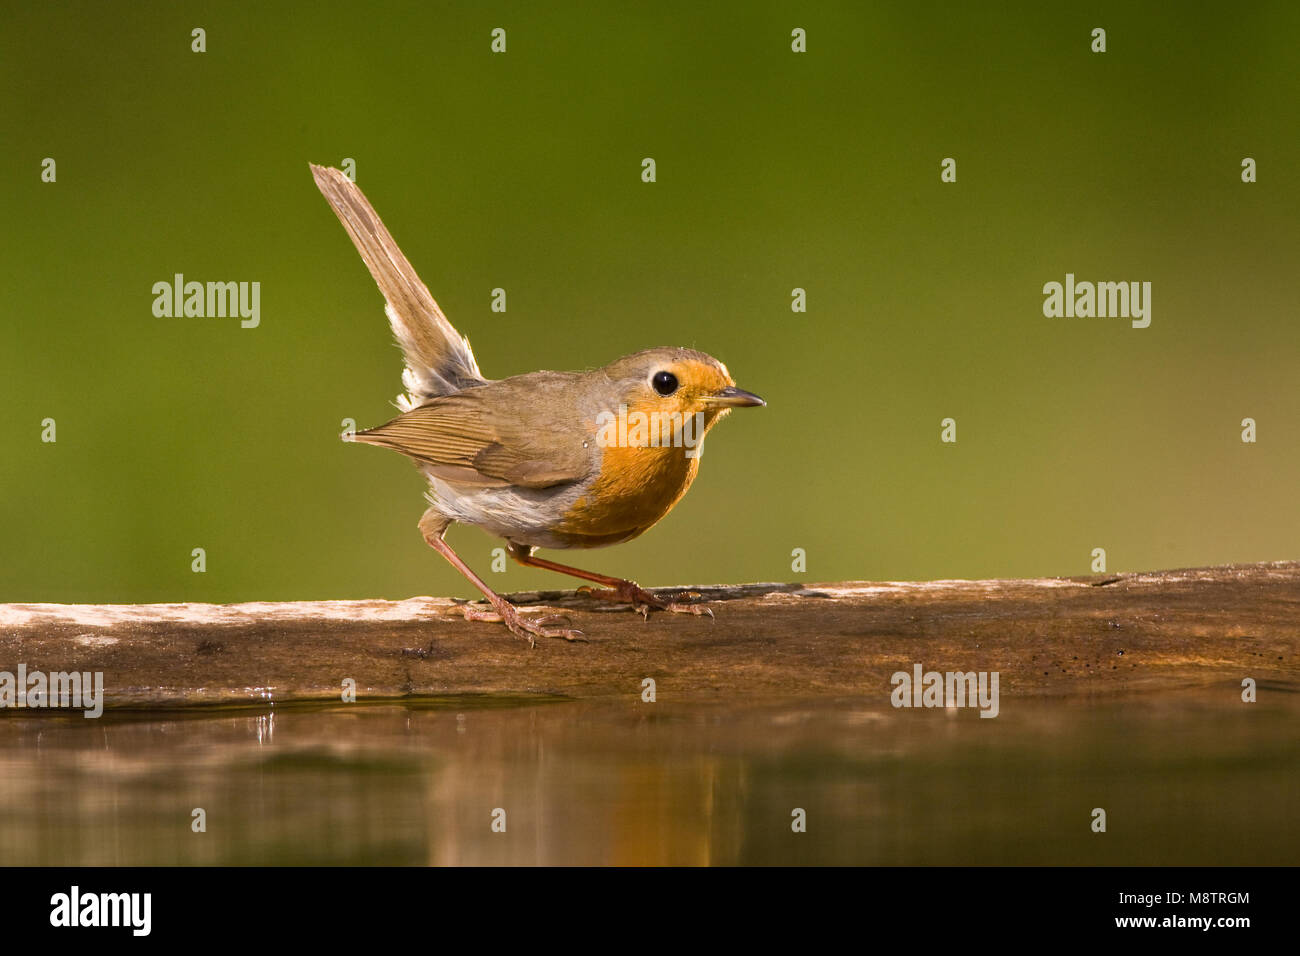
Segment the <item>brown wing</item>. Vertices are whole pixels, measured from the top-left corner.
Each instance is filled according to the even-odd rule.
[[[580,421],[553,402],[539,401],[539,396],[554,393],[553,381],[520,382],[557,373],[533,373],[436,399],[405,413],[382,426],[355,434],[356,441],[389,447],[427,466],[431,473],[450,482],[468,485],[544,488],[582,479],[592,472],[591,452],[583,446],[584,432]]]

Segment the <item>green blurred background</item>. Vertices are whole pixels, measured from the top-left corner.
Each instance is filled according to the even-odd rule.
[[[650,585],[747,581],[1029,576],[1089,573],[1092,548],[1105,547],[1111,571],[1297,558],[1300,408],[1296,303],[1300,139],[1296,4],[855,4],[452,4],[176,5],[7,4],[0,50],[5,282],[0,290],[0,601],[121,602],[338,598],[476,593],[416,533],[424,483],[400,455],[337,440],[345,417],[369,427],[390,418],[401,371],[374,283],[311,179],[307,164],[356,159],[359,182],[490,377],[598,365],[645,346],[686,345],[713,353],[770,407],[731,415],[711,436],[698,483],[670,516],[638,541],[568,559]],[[1153,324],[1140,331],[1117,319],[1045,319],[1041,286],[1069,272],[1081,279],[1152,281]],[[234,319],[154,318],[152,284],[180,272],[189,280],[261,282],[261,327],[246,331]],[[484,573],[497,542],[474,528],[453,528],[448,540]],[[512,565],[488,580],[505,591],[573,583]],[[957,419],[958,444],[939,443],[940,419]],[[508,53],[489,52],[491,28],[507,29]],[[957,158],[957,183],[940,183],[940,159]],[[807,289],[808,313],[790,312],[792,288]],[[808,53],[790,52],[792,28],[807,30]],[[507,289],[508,313],[490,311],[492,288]],[[1090,32],[1107,29],[1108,52],[1090,53]],[[57,183],[40,182],[42,158],[57,159]],[[1258,421],[1258,444],[1239,440],[1246,416]],[[1258,161],[1258,183],[1240,182],[1245,156]],[[207,53],[190,52],[192,28],[207,30]],[[658,182],[640,182],[645,156],[657,160]],[[40,442],[44,418],[57,420],[57,444]],[[194,547],[207,550],[207,573],[190,571]],[[791,571],[791,549],[807,550],[807,572]]]

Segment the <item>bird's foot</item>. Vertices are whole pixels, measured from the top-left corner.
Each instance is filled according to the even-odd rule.
[[[561,638],[572,642],[585,640],[583,632],[575,629],[545,627],[546,623],[569,620],[563,616],[549,615],[530,620],[523,618],[515,607],[503,600],[500,605],[493,605],[491,609],[471,604],[462,605],[460,609],[465,620],[504,623],[511,632],[528,641],[531,648],[535,647],[536,637]]]
[[[713,619],[714,615],[712,609],[706,604],[686,603],[681,599],[701,597],[697,592],[685,592],[675,595],[675,600],[666,600],[640,587],[634,582],[625,580],[615,586],[606,588],[595,588],[588,586],[578,587],[577,593],[585,594],[604,600],[630,604],[646,620],[651,609],[668,611],[676,613],[688,613],[698,616],[706,615]]]

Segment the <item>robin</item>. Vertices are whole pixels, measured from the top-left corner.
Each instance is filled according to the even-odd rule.
[[[475,525],[507,541],[507,551],[519,564],[565,573],[601,586],[583,589],[597,597],[630,604],[646,617],[650,609],[711,614],[705,606],[662,599],[632,582],[534,557],[534,548],[597,548],[636,538],[663,518],[686,492],[697,474],[703,436],[733,408],[765,405],[761,398],[737,387],[723,364],[705,353],[683,348],[653,348],[620,358],[602,368],[583,372],[538,371],[495,381],[482,377],[468,341],[450,324],[359,188],[337,169],[311,165],[314,180],[344,226],[386,299],[386,313],[406,361],[402,379],[407,392],[396,400],[402,414],[385,425],[356,433],[353,440],[391,448],[411,458],[429,481],[428,506],[418,524],[425,540],[482,592],[493,610],[468,605],[462,610],[467,620],[498,620],[534,645],[536,637],[579,639],[582,632],[523,618],[516,608],[488,586],[443,539],[453,521]]]

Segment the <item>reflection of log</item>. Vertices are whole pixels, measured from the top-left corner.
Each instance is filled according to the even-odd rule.
[[[891,674],[920,662],[926,670],[999,671],[1002,696],[1158,690],[1214,683],[1239,687],[1243,678],[1295,686],[1300,675],[1300,561],[1064,579],[699,587],[717,619],[655,612],[646,623],[632,611],[568,592],[515,594],[516,603],[559,610],[589,637],[585,643],[544,640],[533,650],[498,624],[464,621],[449,599],[302,602],[229,605],[0,605],[0,671],[102,671],[108,708],[339,700],[345,678],[355,679],[358,699],[457,694],[560,695],[589,698],[638,695],[645,677],[656,679],[658,698],[712,700],[845,696],[874,698],[887,705]]]

